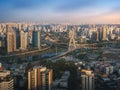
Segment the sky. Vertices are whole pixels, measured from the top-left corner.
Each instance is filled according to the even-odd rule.
[[[49,23],[65,23],[80,24],[84,24],[88,23],[95,24],[120,24],[120,0],[0,0],[0,22],[30,22]]]

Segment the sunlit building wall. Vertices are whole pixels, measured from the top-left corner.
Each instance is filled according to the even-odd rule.
[[[45,67],[37,66],[39,67],[34,67],[33,69],[28,72],[28,90],[52,90],[51,87],[52,89],[52,84],[53,80],[52,82],[53,77],[53,73],[52,69],[48,69]]]
[[[94,75],[91,70],[82,70],[81,73],[81,78],[82,86],[82,90],[94,90]]]
[[[20,48],[22,49],[26,49],[27,47],[27,33],[25,33],[25,32],[21,30],[20,33]]]
[[[14,90],[14,81],[12,77],[10,75],[10,71],[0,71],[0,90]]]
[[[14,51],[16,51],[16,35],[12,28],[13,27],[7,27],[7,52],[10,53]]]

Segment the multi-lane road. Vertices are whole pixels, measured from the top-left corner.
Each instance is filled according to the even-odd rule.
[[[23,52],[17,54],[13,54],[2,56],[0,58],[7,58],[19,56],[28,55],[34,54],[47,50],[51,48],[49,47],[44,48],[39,50],[35,50]]]

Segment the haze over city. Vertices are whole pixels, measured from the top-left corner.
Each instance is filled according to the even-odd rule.
[[[1,0],[0,3],[0,11],[3,13],[0,13],[0,22],[31,22],[50,23],[64,23],[81,24],[90,23],[97,24],[95,23],[104,24],[120,24],[120,0]]]

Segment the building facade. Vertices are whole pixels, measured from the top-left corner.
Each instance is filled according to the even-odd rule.
[[[81,80],[82,90],[94,90],[94,75],[91,70],[82,70],[81,73]]]
[[[25,33],[22,29],[20,32],[20,48],[22,49],[26,49],[27,47],[27,33]]]
[[[107,31],[107,27],[105,25],[102,29],[102,33],[103,31],[102,35],[102,39],[103,41],[107,41],[108,40]]]
[[[52,81],[53,77],[52,78],[53,74],[52,76],[53,72],[52,69],[48,69],[45,67],[37,66],[39,67],[34,67],[33,69],[28,72],[28,90],[52,90],[51,87],[52,89],[52,85],[53,79]]]
[[[7,30],[7,53],[12,53],[10,52],[16,51],[16,35],[12,28],[13,27],[8,27]]]
[[[41,47],[40,41],[41,43],[40,36],[40,31],[38,30],[34,31],[33,30],[32,39],[33,44],[32,42],[34,48],[36,48],[40,49]]]
[[[10,75],[10,71],[0,71],[0,90],[14,90],[14,81],[12,77]]]

